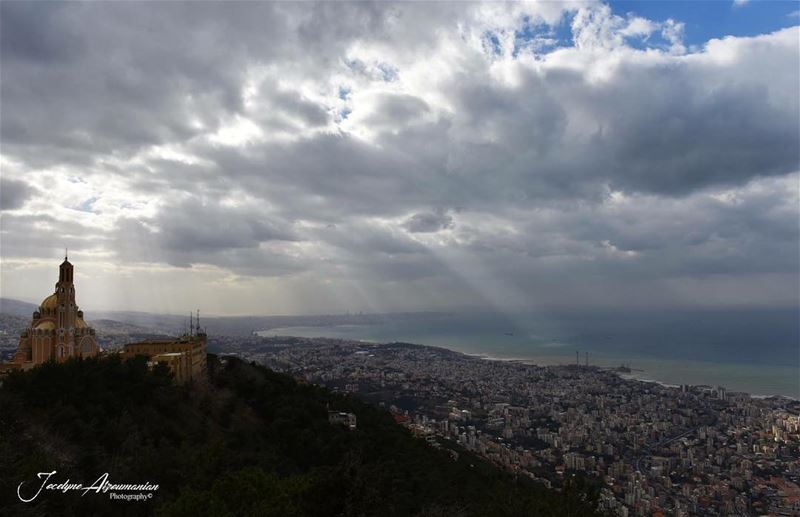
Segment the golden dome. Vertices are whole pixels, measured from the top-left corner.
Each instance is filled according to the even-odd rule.
[[[57,308],[58,301],[57,294],[54,293],[46,298],[44,300],[41,304],[41,308],[53,309]]]
[[[52,330],[56,328],[55,322],[47,320],[41,322],[36,325],[35,329],[44,330]]]

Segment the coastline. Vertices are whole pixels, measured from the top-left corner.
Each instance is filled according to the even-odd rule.
[[[539,366],[568,366],[576,363],[566,360],[570,356],[550,356],[553,358],[562,358],[566,361],[559,362],[549,361],[542,362],[536,357],[516,357],[510,358],[493,356],[483,353],[470,353],[460,352],[469,356],[491,361],[510,362],[516,362],[528,365]],[[680,389],[681,384],[652,378],[643,376],[647,371],[646,370],[634,371],[627,373],[615,371],[614,367],[610,366],[589,365],[596,367],[615,373],[624,379],[657,384],[664,387],[675,389]],[[777,397],[795,401],[800,401],[800,396],[795,396],[784,394],[766,394],[752,393],[747,391],[731,389],[729,385],[721,384],[716,384],[731,392],[745,393],[752,398],[765,399]],[[700,383],[682,383],[692,386],[710,386],[710,384]],[[439,347],[458,352],[460,351],[445,347]],[[693,361],[697,363],[701,363],[701,361]]]
[[[590,350],[589,365],[612,369],[624,364],[630,365],[634,371],[620,375],[645,382],[655,382],[667,386],[694,385],[722,386],[729,391],[746,393],[753,397],[765,398],[779,396],[794,400],[800,400],[800,382],[798,378],[799,367],[761,364],[704,361],[693,359],[670,359],[638,356],[618,357]],[[347,328],[338,327],[285,327],[255,332],[264,337],[277,335],[307,338],[322,337],[376,343],[399,341],[431,346],[489,360],[516,361],[539,366],[549,366],[575,364],[574,352],[566,353],[567,347],[531,347],[530,353],[526,353],[517,348],[513,350],[489,338],[485,340],[466,339],[462,343],[453,335],[429,336],[420,335],[414,336],[382,332],[374,326],[351,326]],[[584,356],[581,352],[580,363],[584,365]],[[512,352],[505,356],[504,351]]]

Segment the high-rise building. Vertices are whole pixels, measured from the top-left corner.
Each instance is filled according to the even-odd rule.
[[[66,257],[59,267],[59,278],[55,286],[55,292],[43,300],[39,307],[33,314],[30,325],[23,331],[19,341],[18,350],[11,361],[17,368],[27,369],[50,360],[62,362],[72,357],[92,357],[98,353],[94,330],[85,323],[83,311],[79,310],[76,300],[73,279],[73,266]]]

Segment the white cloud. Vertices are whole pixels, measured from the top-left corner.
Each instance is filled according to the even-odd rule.
[[[685,24],[681,22],[677,22],[671,18],[662,23],[661,33],[664,39],[670,43],[670,53],[679,55],[685,53],[686,49],[683,43]]]

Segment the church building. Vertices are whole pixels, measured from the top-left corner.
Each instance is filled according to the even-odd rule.
[[[33,314],[30,325],[23,331],[19,341],[18,349],[11,362],[18,368],[27,369],[50,360],[62,362],[72,357],[92,357],[98,353],[94,329],[88,327],[84,320],[83,311],[79,310],[75,296],[75,287],[73,281],[73,265],[65,258],[59,269],[59,279],[55,286],[55,292],[43,300],[38,309]]]

